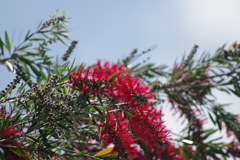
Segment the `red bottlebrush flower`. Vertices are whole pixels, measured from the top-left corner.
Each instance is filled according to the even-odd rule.
[[[177,152],[176,148],[170,143],[169,138],[169,134],[168,136],[169,131],[165,129],[165,126],[163,125],[163,121],[159,119],[161,116],[161,112],[157,114],[156,109],[152,108],[148,110],[140,110],[140,113],[135,115],[134,117],[130,119],[130,124],[133,134],[137,137],[138,137],[140,142],[140,146],[144,148],[147,152],[145,154],[148,158],[157,159],[165,159],[180,160],[182,159],[180,155]]]
[[[179,69],[179,65],[177,64],[175,64],[173,70],[175,71]]]
[[[227,152],[231,154],[236,157],[240,157],[240,146],[239,142],[235,141],[232,141],[229,146]]]
[[[19,126],[15,126],[7,127],[2,126],[1,128],[0,137],[2,139],[6,139],[12,137],[10,136],[15,136],[20,133]]]
[[[176,63],[173,68],[173,71],[179,73],[180,75],[183,74],[182,68],[183,70],[184,66],[180,66],[180,65]],[[178,79],[180,77],[175,77]]]
[[[132,105],[130,106],[134,106],[134,104],[146,102],[149,99],[153,98],[155,96],[152,94],[148,93],[149,89],[149,87],[141,84],[139,79],[137,78],[133,78],[129,75],[128,75],[123,78],[119,77],[118,77],[111,83],[112,87],[112,88],[108,90],[109,94],[112,95],[113,99],[117,101],[118,102],[122,102]]]
[[[13,150],[16,150],[13,148],[11,149],[7,146],[17,146],[21,148],[22,147],[22,143],[16,142],[17,141],[13,138],[12,140],[11,138],[18,135],[20,133],[19,126],[14,126],[8,127],[2,126],[0,130],[0,138],[1,140],[8,139],[10,139],[2,142],[1,142],[3,146],[6,145],[6,147],[1,147],[2,151],[3,149],[4,155],[6,160],[30,160],[28,159],[16,154]],[[21,150],[22,154],[26,156],[26,154],[24,150]]]
[[[136,145],[134,145],[134,140],[130,135],[130,133],[127,127],[128,127],[128,121],[124,121],[123,116],[123,114],[119,113],[115,116],[114,113],[109,113],[105,121],[98,126],[103,127],[103,130],[99,133],[99,137],[104,139],[104,142],[103,147],[106,147],[111,144],[114,144],[114,147],[113,152],[117,152],[119,153],[118,157],[127,157],[125,156],[132,157],[136,156],[139,154],[136,148]],[[116,121],[115,117],[119,118]]]
[[[87,93],[96,94],[104,94],[105,89],[106,90],[108,83],[110,83],[109,78],[115,74],[115,77],[120,76],[120,75],[123,76],[129,73],[129,71],[125,70],[123,70],[123,66],[119,65],[115,65],[109,66],[109,63],[107,62],[103,65],[102,66],[100,61],[97,61],[99,62],[95,65],[88,67],[85,72],[83,66],[81,66],[78,72],[74,72],[70,74],[70,80],[73,84],[74,89],[78,89],[80,91],[84,94],[89,94]]]

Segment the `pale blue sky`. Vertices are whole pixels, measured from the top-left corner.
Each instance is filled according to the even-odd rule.
[[[73,18],[70,21],[70,27],[73,31],[71,33],[71,38],[79,42],[71,58],[76,58],[76,63],[79,64],[83,62],[89,64],[96,62],[96,59],[108,60],[114,62],[124,57],[136,47],[140,51],[145,50],[153,45],[157,45],[157,48],[149,54],[152,62],[159,64],[165,64],[172,65],[177,57],[179,61],[183,54],[189,52],[194,44],[199,45],[198,56],[205,51],[212,53],[219,47],[225,43],[229,45],[233,42],[240,39],[240,23],[239,18],[240,12],[239,8],[240,4],[239,0],[178,0],[114,0],[73,0],[69,1],[59,0],[43,0],[39,1],[33,0],[2,0],[0,8],[1,25],[0,26],[0,36],[4,35],[5,30],[11,35],[14,31],[14,44],[22,41],[19,38],[21,32],[23,37],[29,29],[34,30],[41,20],[48,20],[49,15],[52,15],[56,9],[67,12],[67,17]],[[0,72],[1,80],[0,89],[3,89],[13,77],[13,74],[8,73],[4,67],[0,65]],[[238,110],[240,114],[239,100],[222,94],[218,94],[220,102],[235,102],[234,107],[238,107],[238,109],[232,107],[232,111]],[[65,52],[66,48],[55,44],[52,54],[61,56]]]

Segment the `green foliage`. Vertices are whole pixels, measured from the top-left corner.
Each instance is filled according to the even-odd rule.
[[[7,32],[5,32],[5,42],[0,38],[0,54],[1,56],[0,63],[6,66],[9,71],[13,72],[22,77],[22,79],[26,82],[31,78],[35,79],[39,82],[46,79],[46,75],[43,73],[47,71],[51,75],[54,71],[54,63],[47,53],[50,50],[48,46],[58,41],[62,43],[63,45],[67,45],[64,39],[70,40],[68,34],[70,30],[67,28],[68,22],[68,18],[65,18],[65,13],[59,14],[57,10],[55,15],[49,17],[51,18],[44,23],[40,23],[37,28],[36,31],[32,32],[29,30],[22,42],[17,46],[13,47],[10,42],[9,37]],[[10,55],[9,58],[5,52],[6,48]],[[78,42],[73,41],[74,46]],[[68,50],[68,55],[72,52]],[[65,56],[66,61],[68,57]]]

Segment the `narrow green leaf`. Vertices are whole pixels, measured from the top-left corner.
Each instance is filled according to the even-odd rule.
[[[47,80],[47,78],[45,74],[42,70],[39,70],[40,75],[43,80]]]
[[[14,149],[10,148],[11,151],[17,155],[23,158],[20,159],[24,158],[27,158],[27,155],[23,152],[22,148],[19,148],[21,147],[17,145],[17,149]]]
[[[5,44],[4,43],[1,39],[0,37],[0,45],[1,53],[0,54],[4,55],[4,48]]]
[[[8,95],[11,94],[12,89],[8,89],[5,93],[5,99],[7,99]]]
[[[162,72],[157,71],[153,69],[150,69],[150,71],[158,75],[159,76],[163,76]]]
[[[68,45],[57,35],[55,35],[59,41],[60,40],[66,47]]]
[[[1,114],[0,112],[1,118],[1,126],[3,126],[5,118],[5,110],[0,109],[2,110],[0,110]]]
[[[75,73],[77,73],[82,69],[84,69],[85,65],[83,62],[80,66],[75,69]]]
[[[101,105],[102,107],[103,105],[102,100],[100,95],[98,94],[97,93],[97,97]]]
[[[30,66],[32,70],[38,78],[42,76],[41,75],[37,68],[34,66],[32,65],[28,65]]]
[[[43,123],[40,121],[34,121],[33,122],[31,125],[28,129],[27,132],[32,132],[30,131],[34,130],[34,127],[37,126],[37,125]],[[34,120],[35,117],[33,117],[33,120]]]
[[[28,43],[30,44],[27,44],[18,49],[17,51],[23,51],[28,48],[32,46],[32,43]]]
[[[209,137],[211,135],[218,131],[218,129],[209,129],[204,131],[206,132],[203,134],[206,134],[202,137],[205,139]]]
[[[37,28],[40,29],[42,27],[42,23],[43,21],[42,19],[40,23],[39,23]]]
[[[218,140],[220,140],[224,137],[220,137],[213,139],[207,142],[207,143],[211,143]]]
[[[40,38],[34,38],[30,39],[30,41],[44,41],[46,39]]]
[[[137,68],[142,64],[139,63],[134,66],[129,69],[133,70]]]
[[[62,75],[65,70],[66,72],[66,69],[69,65],[69,63],[68,63],[63,66],[62,67],[60,71],[58,71],[58,75]]]
[[[23,122],[26,123],[24,122],[30,119],[30,116],[29,115],[25,115],[23,118],[22,116],[20,122]]]
[[[18,87],[18,91],[16,92],[20,93],[24,90],[27,84],[28,83],[22,83],[20,87]]]
[[[58,123],[59,127],[60,127],[66,130],[69,130],[69,128],[63,125],[59,124]]]
[[[32,61],[28,59],[24,58],[24,56],[18,56],[19,60],[27,64],[27,65],[31,65]]]
[[[117,75],[118,71],[115,72],[108,78],[107,83],[108,83]]]
[[[75,61],[75,57],[69,69],[67,69],[71,71],[73,68]]]
[[[211,120],[214,124],[215,126],[216,123],[211,114],[212,113],[208,113],[209,116]]]
[[[26,64],[24,64],[25,72],[30,75],[30,71]]]
[[[30,37],[29,38],[30,31],[31,30],[29,30],[26,35],[24,39],[24,41],[27,41]]]
[[[23,56],[27,57],[32,56],[32,57],[39,56],[39,53],[25,52],[27,53]],[[42,59],[42,58],[41,57],[41,59]]]
[[[135,116],[131,113],[127,111],[123,111],[126,113],[131,117],[133,117]]]
[[[74,154],[76,155],[71,155],[71,157],[78,157],[82,155],[87,153],[89,151],[83,151],[81,152]]]
[[[50,31],[43,31],[45,32],[42,31],[40,32],[38,33],[41,33],[46,39],[50,39],[49,38],[46,34],[43,33],[48,32]]]
[[[239,93],[235,91],[230,88],[228,88],[230,91],[238,97],[240,97]]]
[[[221,88],[217,89],[220,91],[222,91],[228,94],[229,96],[230,94],[230,93],[227,89]]]
[[[222,128],[222,121],[217,118],[216,121],[217,119],[216,123],[217,122],[218,127],[221,132]]]
[[[5,120],[5,110],[1,110],[1,117],[2,115],[1,120],[1,126],[5,126],[2,124],[4,124]]]
[[[95,106],[91,106],[97,111],[98,111],[100,115],[103,115],[102,111],[97,107]]]
[[[5,42],[6,44],[5,45],[8,51],[11,52],[11,45],[9,39],[8,33],[5,31]]]
[[[144,75],[147,76],[151,78],[155,77],[153,74],[147,73]]]
[[[0,159],[3,160],[7,160],[5,158],[2,150],[0,150]]]

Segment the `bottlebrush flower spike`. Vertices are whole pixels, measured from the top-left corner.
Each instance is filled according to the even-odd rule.
[[[114,113],[109,113],[105,121],[98,126],[103,128],[103,129],[99,134],[100,139],[104,139],[103,146],[104,147],[106,147],[111,144],[114,144],[114,148],[112,152],[117,152],[119,153],[119,157],[127,157],[125,156],[132,157],[136,156],[139,154],[136,148],[136,145],[134,145],[134,139],[130,136],[130,132],[128,129],[128,121],[124,121],[123,116],[123,114],[119,113],[116,114],[118,115],[114,115]],[[117,121],[115,117],[119,118],[117,119]]]
[[[18,126],[14,126],[8,127],[2,126],[1,129],[0,137],[1,139],[5,139],[9,138],[13,136],[15,136],[20,133],[20,130],[17,130],[20,128]]]
[[[177,152],[176,148],[170,143],[169,138],[169,132],[165,127],[162,120],[158,119],[161,117],[161,112],[156,112],[155,108],[152,108],[148,110],[140,110],[140,113],[135,113],[134,117],[130,119],[130,126],[134,135],[139,138],[140,144],[140,146],[144,148],[146,150],[145,155],[148,159],[163,159],[180,160],[182,159]]]
[[[153,98],[155,96],[152,94],[148,93],[149,89],[149,87],[141,84],[139,79],[137,78],[133,78],[129,75],[128,75],[123,78],[119,77],[116,78],[112,83],[113,88],[107,91],[111,94],[116,101],[120,102],[124,102],[132,105],[133,107],[133,104],[146,102],[149,99]]]
[[[74,72],[70,74],[70,82],[74,83],[73,84],[73,88],[76,89],[78,89],[80,91],[84,94],[104,94],[106,90],[108,84],[113,75],[115,75],[115,77],[122,76],[129,74],[129,71],[125,70],[123,70],[123,66],[119,65],[115,65],[109,66],[109,63],[107,62],[103,65],[102,66],[100,61],[97,61],[99,62],[95,65],[89,66],[84,72],[84,67],[82,66],[81,65],[78,71],[79,72]]]

